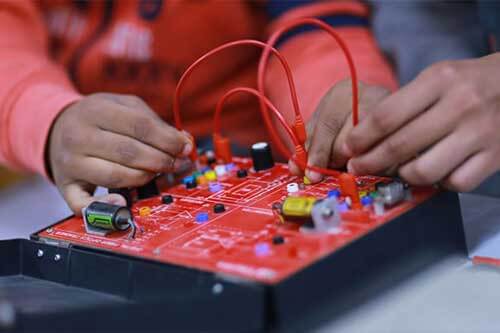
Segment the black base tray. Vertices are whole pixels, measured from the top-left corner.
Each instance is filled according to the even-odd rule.
[[[326,318],[333,320],[355,306],[402,281],[407,277],[448,255],[458,253],[467,254],[457,194],[443,192],[409,212],[340,250],[276,285],[267,285],[176,266],[75,246],[65,248],[40,242],[35,235],[32,240],[12,240],[0,242],[0,302],[12,304],[16,312],[16,320],[11,330],[16,332],[93,331],[228,331],[248,332],[261,331],[303,331],[319,324]]]

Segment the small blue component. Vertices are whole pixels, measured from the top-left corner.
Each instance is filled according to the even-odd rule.
[[[340,212],[344,212],[349,210],[349,207],[347,203],[346,202],[342,202],[338,204],[337,207],[339,211]]]
[[[336,189],[332,190],[329,190],[327,194],[327,196],[328,198],[333,197],[339,198],[341,194],[340,190]]]
[[[209,217],[208,212],[200,212],[196,214],[195,221],[200,224],[208,221],[209,219]]]
[[[186,185],[192,183],[196,181],[194,176],[190,175],[191,176],[187,176],[183,178],[183,184]]]
[[[228,172],[234,170],[236,167],[237,166],[233,163],[228,163],[230,164],[226,164],[226,169]]]
[[[204,173],[207,171],[211,170],[212,169],[208,166],[203,166],[205,167],[201,168],[200,172],[203,174]]]
[[[371,196],[367,195],[368,196],[363,196],[361,199],[361,204],[364,206],[368,206],[372,204],[373,202],[373,198]]]
[[[268,256],[270,253],[270,248],[269,244],[265,243],[259,243],[255,245],[255,252],[256,256]]]

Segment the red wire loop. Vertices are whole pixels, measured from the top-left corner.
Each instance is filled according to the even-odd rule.
[[[273,141],[282,155],[292,159],[303,170],[308,169],[326,175],[339,176],[339,171],[306,165],[307,154],[302,146],[305,138],[301,133],[301,127],[304,123],[300,110],[295,86],[289,65],[281,54],[273,46],[284,33],[301,25],[313,25],[322,29],[332,36],[338,44],[343,52],[348,64],[351,77],[352,91],[352,109],[354,126],[358,125],[358,88],[356,71],[352,57],[347,46],[340,36],[327,24],[320,20],[312,18],[298,18],[287,23],[271,35],[267,43],[255,40],[242,40],[226,43],[210,51],[201,57],[188,67],[177,84],[173,100],[173,109],[175,125],[178,129],[182,129],[182,123],[180,113],[180,95],[185,82],[195,68],[212,55],[231,47],[245,45],[251,45],[260,47],[264,49],[259,63],[257,79],[258,90],[243,87],[235,88],[224,94],[217,104],[214,122],[215,136],[220,136],[221,124],[220,119],[223,105],[230,96],[237,93],[246,92],[258,97],[262,116]],[[289,86],[295,115],[294,131],[286,122],[283,116],[267,98],[264,91],[265,71],[271,52],[280,60],[285,71]],[[295,157],[291,155],[277,134],[267,110],[271,111],[278,119],[292,140],[295,146]]]
[[[200,57],[185,70],[176,87],[173,102],[173,110],[175,125],[179,130],[182,129],[182,124],[180,112],[180,96],[185,83],[195,68],[208,58],[226,49],[238,46],[248,46],[248,45],[260,47],[260,48],[270,50],[267,52],[272,52],[280,61],[285,71],[291,95],[292,102],[294,107],[295,113],[300,115],[299,105],[297,97],[296,90],[291,70],[285,58],[274,47],[268,47],[265,43],[260,41],[247,39],[248,40],[242,40],[229,42],[219,46]],[[287,148],[280,140],[273,140],[280,153],[286,156]],[[264,117],[265,124],[269,132],[270,133],[274,133],[275,129],[267,113]]]
[[[267,106],[267,107],[273,114],[278,120],[284,128],[292,140],[294,146],[301,145],[297,137],[289,125],[286,121],[283,116],[277,109],[268,98],[255,89],[250,88],[246,87],[236,87],[225,93],[219,100],[216,107],[214,118],[214,134],[217,135],[222,136],[221,131],[221,116],[223,108],[224,103],[232,96],[238,93],[248,93],[256,97]],[[271,132],[273,141],[275,140],[279,141],[280,139],[279,135],[273,130]],[[261,109],[262,116],[267,115],[266,110]]]

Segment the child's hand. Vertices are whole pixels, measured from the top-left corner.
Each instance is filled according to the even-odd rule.
[[[384,99],[357,127],[352,130],[347,139],[348,148],[355,157],[349,161],[349,170],[359,174],[372,174],[381,172],[392,166],[399,166],[399,175],[412,184],[425,185],[441,182],[446,187],[459,191],[468,191],[476,187],[487,177],[500,168],[500,52],[489,56],[472,60],[446,62],[433,65],[424,71],[413,81],[397,92]]]
[[[325,94],[312,117],[307,125],[307,135],[306,148],[308,152],[308,165],[312,165],[325,168],[341,168],[345,166],[349,157],[344,151],[343,146],[347,135],[352,128],[352,90],[350,78],[340,82],[335,85]],[[385,88],[367,85],[359,82],[359,108],[360,117],[371,107],[389,93]],[[314,183],[321,180],[322,176],[315,171],[306,170],[306,176]],[[292,173],[297,174],[301,174],[299,169],[291,160],[288,165]]]
[[[67,108],[55,121],[49,140],[48,157],[54,181],[68,204],[75,214],[80,214],[81,209],[93,200],[91,195],[96,186],[114,188],[138,186],[146,183],[158,173],[176,170],[188,161],[185,157],[189,155],[193,146],[188,135],[175,129],[164,122],[140,99],[134,96],[101,93],[89,96]],[[125,205],[124,198],[116,194],[110,194],[100,200]]]

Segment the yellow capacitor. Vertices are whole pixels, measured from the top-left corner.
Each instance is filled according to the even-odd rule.
[[[209,170],[205,172],[204,175],[207,181],[213,181],[217,180],[217,176],[214,170]]]
[[[304,185],[311,185],[311,181],[305,176],[304,175],[303,180]]]
[[[285,217],[306,218],[310,217],[311,215],[312,208],[315,203],[317,199],[313,197],[307,197],[301,196],[303,197],[287,197],[284,201],[281,209],[282,213]]]

